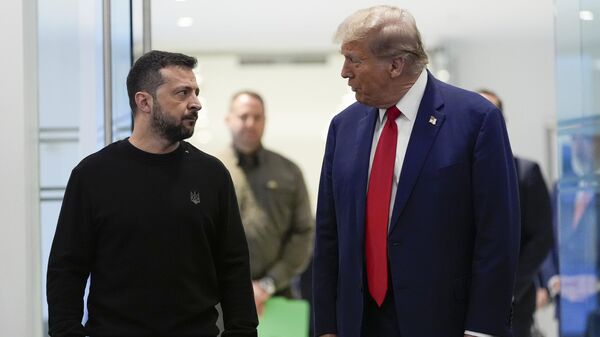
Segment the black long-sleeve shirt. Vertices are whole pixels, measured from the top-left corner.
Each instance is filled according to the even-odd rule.
[[[184,142],[173,152],[161,155],[146,153],[132,146],[127,139],[115,143],[86,158],[73,170],[67,186],[49,259],[47,288],[49,315],[49,334],[54,337],[164,336],[193,337],[217,336],[215,304],[221,302],[224,314],[225,336],[256,336],[257,319],[253,299],[246,241],[230,176],[220,161]],[[84,288],[89,274],[91,283],[88,301],[88,322],[81,326]]]

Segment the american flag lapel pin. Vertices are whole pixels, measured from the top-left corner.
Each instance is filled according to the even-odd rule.
[[[429,123],[435,126],[437,122],[437,118],[433,116],[430,116]]]

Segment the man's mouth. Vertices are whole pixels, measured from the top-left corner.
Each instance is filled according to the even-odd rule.
[[[191,115],[186,116],[185,115],[184,120],[190,120],[195,122],[196,121],[198,117],[197,114],[193,114]]]

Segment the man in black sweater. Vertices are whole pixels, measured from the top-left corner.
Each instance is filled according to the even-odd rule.
[[[47,286],[49,317],[49,334],[53,337],[126,337],[130,336],[205,337],[218,335],[216,304],[221,303],[224,320],[224,336],[256,336],[257,319],[252,292],[247,245],[229,172],[219,161],[183,141],[192,135],[200,106],[197,96],[199,90],[192,70],[197,62],[195,58],[180,54],[152,51],[137,60],[127,78],[128,93],[134,116],[134,129],[130,138],[116,142],[82,160],[73,170],[65,193],[48,265]],[[90,289],[87,305],[89,315],[86,324],[82,325],[84,289],[89,275]]]

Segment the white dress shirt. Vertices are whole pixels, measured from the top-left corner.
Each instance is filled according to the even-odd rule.
[[[389,229],[399,180],[408,144],[416,118],[419,107],[424,94],[427,83],[427,72],[425,68],[419,76],[417,80],[404,96],[396,103],[396,107],[400,110],[401,114],[396,120],[398,131],[396,154],[393,177],[393,182],[390,201],[388,228]],[[386,109],[379,109],[379,115],[376,121],[370,156],[369,173],[369,178],[378,142],[384,126],[387,120]],[[494,336],[470,331],[465,331],[465,334],[471,335],[477,337],[492,337]]]
[[[389,219],[391,220],[392,212],[399,179],[410,136],[412,131],[417,114],[425,89],[427,82],[427,71],[423,70],[415,83],[395,106],[400,110],[401,114],[396,120],[398,131],[396,154],[393,177],[393,182],[390,203]],[[369,178],[372,165],[378,142],[384,126],[387,120],[386,109],[379,109],[379,116],[376,122],[373,138],[370,156],[369,173]]]

